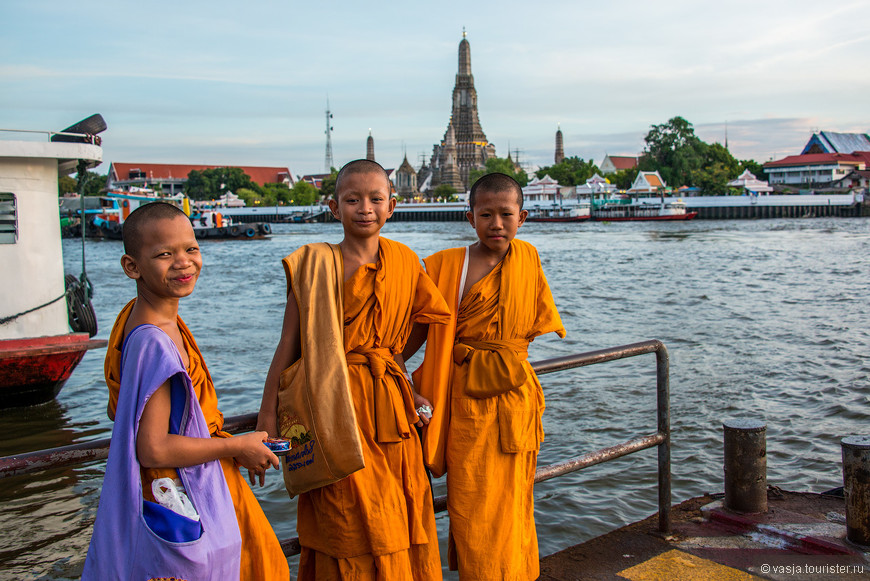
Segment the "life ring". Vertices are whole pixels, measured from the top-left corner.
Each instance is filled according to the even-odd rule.
[[[260,225],[260,229],[262,233],[267,235],[272,233],[271,227],[269,223],[263,223]]]
[[[256,234],[257,233],[254,227],[248,227],[245,231],[245,236],[249,238],[253,238]]]
[[[240,233],[240,227],[238,226],[232,226],[229,231],[231,236],[238,236]]]

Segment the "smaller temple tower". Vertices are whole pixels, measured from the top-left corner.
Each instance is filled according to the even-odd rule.
[[[554,158],[555,164],[559,164],[564,159],[563,136],[560,126],[557,126],[557,130],[555,140],[555,154]]]
[[[396,171],[396,193],[401,197],[408,198],[412,198],[418,193],[417,186],[417,173],[407,159],[406,153],[402,163]]]
[[[452,186],[456,192],[464,192],[466,189],[460,173],[460,169],[457,160],[457,152],[455,135],[452,122],[448,127],[442,154],[445,163],[441,166],[440,184],[446,184]]]
[[[371,129],[369,129],[369,134],[367,139],[366,152],[366,159],[370,161],[375,161],[374,144],[373,138],[371,133]]]

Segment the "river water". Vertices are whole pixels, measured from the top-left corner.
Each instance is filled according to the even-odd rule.
[[[554,335],[538,338],[529,349],[532,361],[653,339],[661,339],[670,351],[673,502],[722,489],[722,420],[739,417],[763,419],[768,425],[768,482],[786,489],[819,492],[841,485],[839,441],[843,436],[870,432],[868,273],[870,269],[870,219],[814,219],[640,223],[526,224],[519,236],[536,245],[569,336],[562,341]],[[264,379],[280,331],[285,285],[280,259],[304,243],[321,240],[338,242],[342,236],[339,224],[276,225],[274,237],[259,241],[214,241],[201,244],[205,265],[196,292],[182,303],[181,313],[197,338],[217,386],[221,408],[227,416],[257,411]],[[0,480],[0,579],[71,579],[80,575],[97,506],[104,463]],[[545,465],[655,431],[655,356],[646,356],[541,376],[548,403],[539,465]],[[656,450],[649,450],[537,485],[535,495],[540,554],[546,555],[647,516],[657,511]],[[107,395],[102,370],[103,350],[88,352],[55,402],[29,408],[0,411],[0,454],[7,455],[109,436],[112,427],[105,414]],[[107,338],[115,315],[136,291],[119,267],[120,242],[87,241],[87,271],[94,284],[100,338]],[[446,247],[470,244],[475,238],[470,226],[458,223],[389,223],[382,233],[408,245],[422,257]],[[295,536],[295,501],[289,501],[277,472],[272,472],[265,487],[255,491],[280,539]],[[81,246],[78,240],[64,240],[66,272],[81,272]],[[437,515],[442,555],[446,557],[447,516]],[[445,493],[444,481],[435,480],[436,495]]]

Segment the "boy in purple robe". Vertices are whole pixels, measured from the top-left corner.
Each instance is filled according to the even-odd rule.
[[[108,462],[93,532],[82,579],[142,579],[173,578],[191,581],[239,579],[241,539],[232,499],[218,458],[232,457],[255,474],[262,475],[269,466],[278,467],[278,459],[263,443],[268,433],[255,432],[232,438],[212,438],[187,370],[190,361],[178,323],[178,299],[192,294],[203,263],[189,218],[173,205],[154,202],[132,212],[124,224],[124,255],[121,262],[126,274],[137,282],[137,298],[125,327],[121,371],[121,382]],[[191,508],[169,503],[174,509],[144,499],[141,471],[148,468],[174,468],[181,487],[170,486],[163,491],[188,497]]]

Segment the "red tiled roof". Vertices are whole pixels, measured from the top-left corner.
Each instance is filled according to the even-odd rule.
[[[774,167],[788,167],[812,165],[825,165],[835,163],[850,165],[856,165],[860,163],[864,163],[870,166],[870,152],[854,152],[850,154],[830,153],[822,153],[788,156],[782,159],[763,164],[763,168]]]
[[[653,173],[645,174],[645,179],[649,185],[655,187],[659,187],[663,185],[661,181],[657,175]]]
[[[617,170],[621,170],[630,169],[637,167],[638,163],[638,159],[636,157],[622,156],[608,156],[611,162]]]
[[[111,167],[111,181],[128,180],[132,170],[137,170],[144,173],[148,181],[159,181],[169,179],[186,178],[191,171],[195,170],[199,171],[224,167],[239,167],[255,182],[261,185],[268,183],[282,183],[286,177],[293,181],[288,167],[263,167],[247,166],[213,165],[164,164],[150,163],[132,163],[112,162]]]

